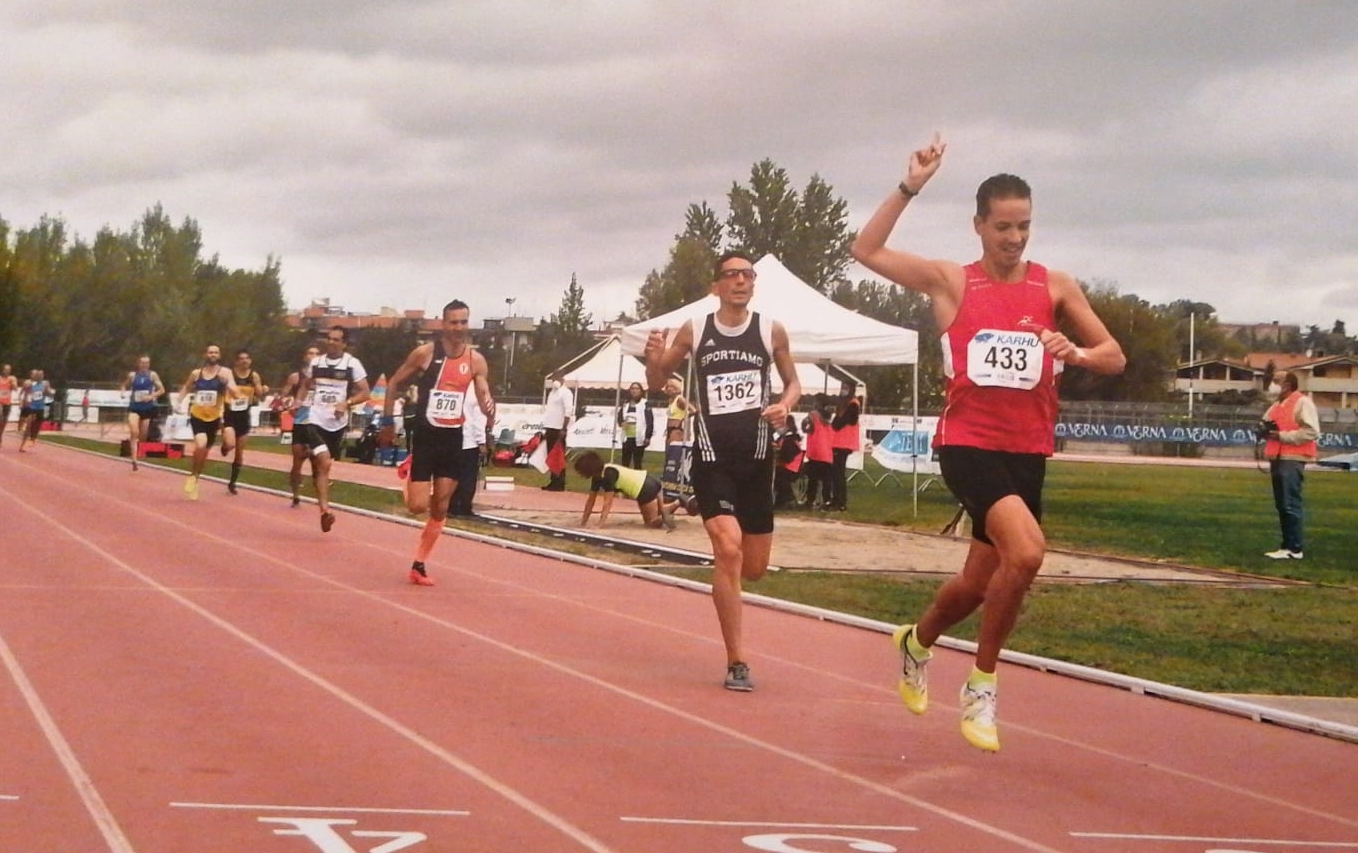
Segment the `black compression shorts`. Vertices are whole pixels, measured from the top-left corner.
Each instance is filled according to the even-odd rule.
[[[1012,495],[1019,496],[1040,524],[1042,516],[1041,497],[1045,475],[1045,456],[1039,454],[1013,453],[958,446],[939,447],[937,453],[944,482],[972,519],[972,538],[993,545],[985,533],[985,518],[989,509],[1002,498]]]
[[[691,481],[701,517],[705,520],[722,515],[733,515],[737,520],[743,533],[764,534],[773,533],[773,455],[762,459],[751,458],[707,462],[695,457],[691,467]]]

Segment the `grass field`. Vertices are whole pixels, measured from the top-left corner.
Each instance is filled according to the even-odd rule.
[[[1307,583],[1284,588],[1172,586],[1125,582],[1090,585],[1039,585],[1029,596],[1010,648],[1204,691],[1358,697],[1358,474],[1313,470],[1306,475],[1307,540],[1305,560],[1278,562],[1261,555],[1277,546],[1278,528],[1267,475],[1256,470],[1053,461],[1048,468],[1044,525],[1051,547],[1288,578]],[[939,582],[799,571],[768,576],[753,591],[890,622],[909,622],[924,609]],[[932,483],[919,494],[917,515],[912,512],[909,476],[873,484],[866,475],[851,481],[849,520],[889,525],[922,532],[938,532],[952,517],[957,506],[940,483]],[[396,493],[339,482],[332,495],[337,502],[395,513],[404,513]],[[247,468],[243,481],[286,490],[284,474]],[[523,486],[537,486],[543,478],[533,470],[513,471]],[[962,639],[975,639],[975,618],[949,632]],[[101,442],[56,438],[102,452],[117,452]],[[258,441],[250,452],[287,452],[272,441]],[[227,467],[214,456],[207,473],[226,477]],[[584,489],[578,477],[571,479],[572,489]],[[686,575],[706,580],[705,571]]]

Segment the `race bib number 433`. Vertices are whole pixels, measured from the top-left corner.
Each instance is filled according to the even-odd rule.
[[[760,371],[752,369],[708,376],[706,380],[707,402],[710,415],[722,415],[762,408]]]
[[[1044,359],[1044,350],[1037,335],[1033,333],[984,329],[977,332],[968,344],[967,357],[967,376],[978,386],[1004,387],[1025,390],[1035,387],[1041,379]]]

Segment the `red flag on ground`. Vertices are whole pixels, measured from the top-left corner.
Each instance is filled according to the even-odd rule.
[[[567,464],[564,440],[559,440],[551,449],[546,460],[549,471],[554,475],[560,475],[566,472]]]

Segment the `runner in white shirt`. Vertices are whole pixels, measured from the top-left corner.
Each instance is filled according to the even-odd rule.
[[[350,410],[368,401],[370,392],[366,371],[359,360],[346,352],[347,332],[343,327],[335,326],[328,331],[325,341],[325,353],[318,357],[305,369],[296,394],[297,399],[305,400],[310,394],[309,427],[305,432],[313,457],[313,476],[316,489],[322,532],[329,532],[335,519],[330,510],[329,491],[331,466],[341,454],[344,436],[349,426]]]

